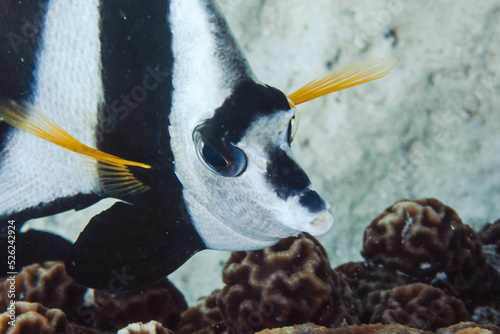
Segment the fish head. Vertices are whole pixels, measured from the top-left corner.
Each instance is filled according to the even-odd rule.
[[[333,219],[328,211],[330,206],[311,186],[309,178],[293,157],[290,145],[296,112],[294,106],[329,93],[380,78],[396,66],[394,61],[380,61],[350,65],[311,82],[288,96],[277,89],[260,82],[253,73],[246,58],[216,3],[209,0],[172,0],[170,10],[170,22],[172,33],[173,64],[172,73],[172,104],[169,119],[169,128],[176,175],[183,187],[183,197],[190,220],[208,248],[223,250],[247,250],[263,248],[274,244],[279,240],[305,231],[315,235],[326,233],[332,227]]]
[[[326,233],[334,221],[328,212],[329,206],[311,187],[311,182],[303,170],[294,159],[290,147],[291,137],[291,123],[294,119],[295,110],[287,96],[277,89],[260,82],[253,73],[244,54],[232,33],[220,9],[214,1],[186,0],[176,0],[171,2],[170,24],[172,29],[173,67],[173,88],[169,130],[176,174],[183,187],[183,196],[189,218],[208,248],[223,250],[247,250],[263,248],[274,244],[284,238],[306,231],[314,235]]]
[[[238,83],[232,92],[215,111],[212,117],[193,125],[192,140],[185,156],[191,169],[188,176],[187,170],[178,174],[184,186],[184,196],[195,226],[209,248],[232,250],[254,249],[272,245],[280,239],[305,231],[314,235],[326,233],[332,227],[333,219],[328,210],[330,206],[317,192],[311,189],[310,179],[294,158],[290,146],[296,121],[296,110],[286,95],[277,89],[247,78]]]

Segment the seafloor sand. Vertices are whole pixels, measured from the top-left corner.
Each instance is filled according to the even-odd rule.
[[[308,2],[296,0],[220,0],[221,5],[257,76],[263,81],[290,93],[311,79],[338,65],[378,57],[395,57],[400,63],[391,75],[378,81],[344,91],[300,106],[300,128],[292,146],[296,156],[321,194],[330,202],[336,222],[332,230],[320,239],[327,250],[333,265],[360,258],[359,252],[363,231],[372,218],[400,198],[435,197],[456,210],[465,223],[478,227],[484,223],[500,218],[500,4],[494,0],[469,1],[463,0],[429,1],[376,0],[352,1],[316,0]],[[190,303],[198,297],[209,294],[215,287],[222,286],[220,267],[229,254],[224,252],[207,251],[197,255],[171,277]],[[50,227],[57,223],[65,229],[61,233],[74,238],[86,219],[72,212],[43,223]]]

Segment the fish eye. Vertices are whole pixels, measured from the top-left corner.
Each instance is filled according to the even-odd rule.
[[[218,145],[214,145],[208,142],[200,131],[200,127],[196,127],[193,133],[193,139],[197,156],[204,166],[216,174],[227,177],[236,177],[240,175],[245,171],[247,163],[247,158],[243,151],[235,146],[225,141],[221,141]]]
[[[294,114],[290,120],[288,125],[287,132],[287,140],[288,144],[291,144],[292,143],[298,128],[298,113],[294,113]]]

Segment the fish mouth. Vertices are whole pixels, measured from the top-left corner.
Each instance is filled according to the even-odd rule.
[[[315,236],[327,233],[333,225],[334,220],[332,216],[329,212],[330,206],[317,192],[311,189],[307,188],[291,202],[295,204],[293,205],[299,204],[300,210],[295,212],[296,208],[295,208],[290,211],[295,213],[290,217],[291,221],[295,220],[295,223],[291,227],[301,231],[303,231]]]
[[[304,226],[304,230],[314,236],[321,235],[327,233],[331,229],[334,220],[332,215],[326,210],[317,214],[315,218]]]

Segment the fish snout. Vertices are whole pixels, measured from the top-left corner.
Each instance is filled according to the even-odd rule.
[[[331,214],[327,211],[326,210],[321,212],[312,220],[312,221],[307,224],[307,229],[305,229],[305,232],[307,232],[315,236],[324,234],[328,232],[332,226],[333,224],[333,218]]]
[[[333,224],[333,219],[332,215],[328,211],[330,206],[315,190],[308,189],[299,197],[299,202],[303,207],[309,211],[309,213],[314,215],[314,218],[303,226],[304,231],[309,233],[312,235],[320,235],[325,233],[329,231]]]
[[[309,212],[313,213],[317,213],[326,210],[330,207],[326,202],[315,190],[307,189],[300,195],[299,202],[304,208],[308,209]]]

